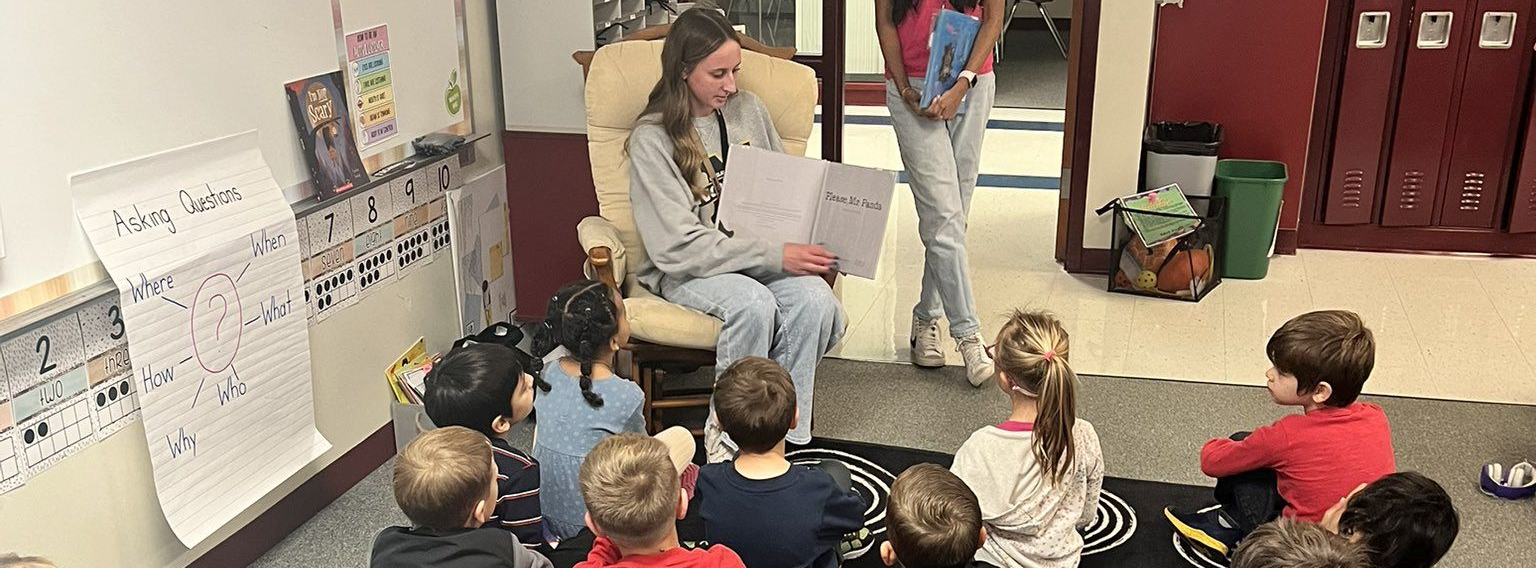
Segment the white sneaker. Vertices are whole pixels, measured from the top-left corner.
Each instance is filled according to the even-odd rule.
[[[973,387],[979,387],[995,375],[995,368],[992,359],[986,354],[985,349],[979,335],[973,335],[957,339],[957,347],[964,361],[967,373],[967,378]]]
[[[733,460],[738,452],[728,444],[723,431],[711,412],[704,425],[704,444],[707,462],[713,464]]]
[[[913,365],[925,368],[937,368],[942,367],[947,363],[940,347],[939,320],[924,320],[915,316],[912,323],[910,359]]]

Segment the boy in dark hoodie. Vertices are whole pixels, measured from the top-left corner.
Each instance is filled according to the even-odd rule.
[[[737,554],[720,544],[704,549],[688,550],[680,547],[675,521],[686,516],[688,501],[681,489],[680,470],[688,464],[672,455],[663,441],[633,433],[624,433],[602,440],[587,456],[579,471],[580,489],[587,506],[586,525],[597,537],[586,562],[578,564],[576,568],[746,568]]]
[[[371,568],[401,568],[427,566],[438,568],[480,568],[490,566],[521,568],[551,568],[551,563],[539,553],[525,549],[513,534],[498,528],[483,527],[497,500],[497,467],[492,455],[492,445],[484,435],[463,427],[446,427],[424,433],[401,451],[394,466],[393,488],[397,502],[414,526],[386,528],[377,535],[372,547]]]

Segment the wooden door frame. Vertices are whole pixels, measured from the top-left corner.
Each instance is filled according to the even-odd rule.
[[[1109,249],[1087,249],[1083,243],[1086,220],[1092,124],[1098,40],[1103,0],[1079,0],[1074,3],[1068,57],[1068,106],[1065,117],[1061,180],[1063,192],[1058,209],[1056,256],[1067,272],[1107,273],[1109,265]]]
[[[846,94],[845,90],[846,54],[845,38],[846,34],[846,7],[844,2],[837,0],[823,0],[822,5],[822,53],[815,55],[796,55],[793,60],[814,69],[819,82],[821,109],[821,158],[830,161],[841,162],[843,157],[842,149]]]

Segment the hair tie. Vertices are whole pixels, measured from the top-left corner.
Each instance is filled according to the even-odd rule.
[[[1011,390],[1029,398],[1038,398],[1038,395],[1022,387],[1017,385],[1010,382]]]
[[[1048,350],[1041,356],[1047,361],[1053,361],[1056,354],[1054,350]]]

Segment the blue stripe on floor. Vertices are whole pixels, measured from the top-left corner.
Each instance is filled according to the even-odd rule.
[[[1063,122],[1009,120],[993,119],[988,121],[987,129],[998,130],[1033,131],[1042,132],[1064,132],[1064,126]],[[843,124],[862,125],[880,125],[887,126],[891,125],[891,118],[887,116],[845,115]],[[815,119],[816,123],[821,123],[821,114],[816,114]]]
[[[979,174],[977,185],[981,187],[988,187],[1018,189],[1053,190],[1060,190],[1060,178],[1054,177],[991,174]],[[899,171],[898,176],[898,183],[909,183],[908,176],[905,171]]]

